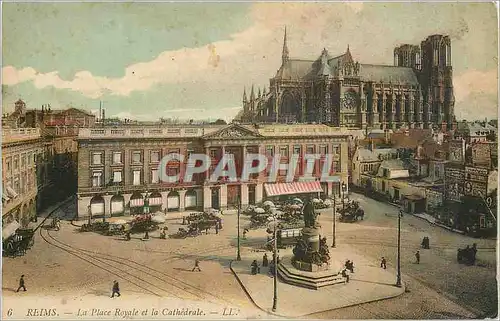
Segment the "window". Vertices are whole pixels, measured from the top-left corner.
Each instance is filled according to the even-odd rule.
[[[160,182],[159,181],[158,169],[152,169],[151,172],[151,182],[152,184],[156,184]]]
[[[19,165],[19,161],[16,157],[14,160],[14,170],[18,170]]]
[[[142,159],[141,155],[141,151],[133,151],[132,154],[132,162],[135,163],[141,163],[141,159]]]
[[[180,154],[180,149],[171,149],[167,152],[170,154],[177,153],[175,154]]]
[[[6,165],[7,171],[9,171],[10,173],[11,169],[11,161],[9,160],[6,161]]]
[[[92,165],[102,165],[102,152],[94,152],[96,153],[92,153]]]
[[[315,148],[316,147],[312,145],[308,145],[310,146],[307,146],[306,153],[309,154],[314,154]]]
[[[26,156],[24,153],[21,157],[21,166],[22,168],[26,167]]]
[[[293,149],[293,154],[300,154],[301,152],[301,146],[294,146]]]
[[[283,157],[288,157],[288,146],[280,146],[280,155]]]
[[[114,171],[113,174],[113,182],[116,183],[121,183],[122,181],[122,171]]]
[[[153,163],[158,163],[160,160],[160,152],[158,151],[151,151],[150,156],[150,162]]]
[[[93,171],[92,174],[92,187],[101,187],[102,185],[102,171]]]
[[[322,155],[326,155],[328,153],[328,149],[326,145],[322,145],[321,147],[320,145],[320,154]]]
[[[141,171],[139,170],[134,170],[133,173],[133,185],[140,185],[141,183]]]
[[[170,176],[175,176],[179,174],[179,167],[168,167],[167,170],[167,175]]]
[[[333,145],[332,148],[332,153],[336,155],[339,155],[340,153],[340,146],[336,145]]]
[[[268,145],[270,146],[266,146],[266,156],[274,156],[274,146]]]
[[[113,152],[113,163],[115,164],[119,164],[123,163],[122,160],[122,152]]]
[[[340,164],[340,162],[338,161],[333,161],[332,164],[332,171],[335,173],[337,173],[341,171]]]
[[[210,158],[212,159],[216,159],[217,157],[217,149],[211,149],[210,152]]]

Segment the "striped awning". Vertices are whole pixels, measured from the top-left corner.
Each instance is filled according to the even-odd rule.
[[[10,186],[6,186],[6,190],[10,197],[12,198],[16,198],[18,195],[16,191]]]
[[[162,205],[162,198],[160,197],[156,197],[152,198],[149,198],[149,205],[155,206],[160,205]]]
[[[268,196],[289,195],[294,194],[309,193],[322,192],[321,184],[318,180],[313,182],[299,182],[285,183],[265,184],[265,189]]]
[[[130,202],[130,207],[139,207],[144,206],[144,199],[140,198],[136,198],[138,199],[131,199]]]

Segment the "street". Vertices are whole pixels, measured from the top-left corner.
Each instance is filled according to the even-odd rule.
[[[141,241],[142,235],[132,235],[132,240],[128,242],[117,236],[104,236],[93,233],[81,233],[68,221],[63,221],[61,231],[49,231],[42,229],[37,233],[34,247],[23,257],[3,259],[3,283],[4,305],[14,303],[11,299],[24,294],[14,293],[20,273],[25,274],[29,294],[57,295],[67,298],[97,298],[108,299],[111,284],[114,279],[119,279],[123,296],[139,295],[142,300],[154,300],[159,297],[169,297],[181,300],[200,301],[246,309],[246,316],[261,318],[267,314],[253,306],[229,269],[229,264],[236,256],[236,235],[237,215],[232,214],[224,216],[224,227],[217,236],[213,230],[207,235],[183,239],[159,239],[158,232],[152,232],[150,241]],[[496,241],[474,239],[442,229],[407,213],[402,219],[402,275],[409,292],[396,298],[310,315],[314,318],[462,318],[486,314],[496,309],[495,251]],[[366,213],[364,221],[353,223],[337,223],[337,246],[347,245],[377,265],[382,255],[387,258],[389,271],[396,267],[397,235],[397,208],[354,194],[350,198],[358,200]],[[242,257],[247,256],[263,244],[266,236],[264,229],[250,230],[242,245]],[[456,249],[478,243],[478,258],[476,266],[459,265],[456,261]],[[332,230],[332,218],[331,211],[326,210],[319,217],[323,233],[331,244]],[[181,214],[169,214],[167,223],[171,235],[181,226]],[[420,249],[420,243],[423,236],[429,236],[431,250]],[[202,272],[191,272],[195,259],[199,259]],[[421,263],[416,265],[414,254],[418,249],[421,254]],[[241,215],[241,227],[248,225],[248,216]],[[286,309],[286,302],[281,302],[280,306]],[[57,213],[63,218],[66,213]]]

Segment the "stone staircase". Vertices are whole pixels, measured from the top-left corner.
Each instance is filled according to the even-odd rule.
[[[299,270],[293,267],[292,262],[282,262],[278,264],[278,274],[282,281],[289,284],[306,288],[313,289],[317,290],[321,288],[337,284],[346,284],[346,279],[339,273],[331,270],[318,272],[308,272]]]

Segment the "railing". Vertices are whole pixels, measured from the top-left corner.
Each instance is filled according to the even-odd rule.
[[[8,129],[2,128],[2,143],[7,143],[19,141],[30,140],[36,139],[41,137],[39,128],[26,128],[12,129]]]
[[[167,127],[163,128],[89,128],[81,128],[79,131],[79,138],[111,138],[125,137],[136,138],[159,137],[198,137],[203,135],[203,128],[195,128],[191,127],[181,128],[170,128]]]

